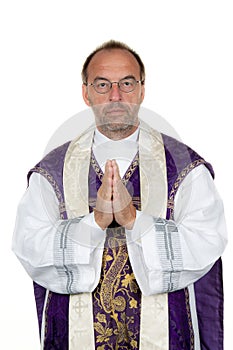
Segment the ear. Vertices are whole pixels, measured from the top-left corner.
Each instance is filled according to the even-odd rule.
[[[145,96],[145,82],[142,86],[141,84],[141,100],[140,98],[142,104],[143,101]]]
[[[82,94],[84,101],[86,104],[86,105],[90,107],[91,106],[88,94],[87,86],[84,84],[82,86]]]

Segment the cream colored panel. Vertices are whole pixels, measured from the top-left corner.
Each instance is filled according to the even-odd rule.
[[[64,167],[64,192],[68,218],[72,218],[87,214],[89,213],[88,198],[88,178],[90,162],[90,154],[93,138],[94,128],[90,128],[87,132],[82,135],[72,142],[69,147],[67,152]],[[82,293],[78,294],[70,295],[69,314],[69,350],[95,350],[94,337],[93,318],[92,297],[92,293]]]
[[[78,216],[85,215],[89,213],[88,204],[88,178],[90,162],[90,156],[91,148],[93,137],[94,129],[92,128],[71,143],[67,151],[64,167],[64,190],[66,206],[67,213],[69,218],[73,218]]]
[[[152,216],[165,218],[167,206],[167,183],[166,162],[163,142],[161,134],[155,130],[151,128],[145,123],[141,121],[140,123],[139,146],[140,173],[141,199],[142,211],[147,214]]]
[[[163,142],[161,134],[151,128],[145,123],[140,121],[139,148],[140,176],[141,200],[142,211],[147,214],[156,217],[166,218],[167,200],[167,181],[166,162]],[[142,295],[141,316],[140,343],[140,350],[168,350],[169,342],[168,297],[168,294],[157,294],[159,295],[145,296]]]
[[[169,344],[168,321],[167,295],[168,294],[161,294],[159,295],[154,295],[147,297],[142,297],[141,316],[140,342],[140,350],[168,350]]]
[[[79,294],[70,296],[69,315],[69,350],[95,350],[94,337],[93,319],[92,298],[92,293],[81,293]]]

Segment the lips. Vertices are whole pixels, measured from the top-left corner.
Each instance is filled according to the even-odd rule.
[[[125,112],[125,109],[111,109],[113,110],[108,110],[107,113],[110,114],[121,114]]]

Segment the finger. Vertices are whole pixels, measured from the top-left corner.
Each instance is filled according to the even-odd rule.
[[[115,184],[117,184],[120,180],[121,182],[121,178],[118,164],[117,164],[116,160],[112,160],[113,177],[114,183]]]
[[[112,175],[112,161],[111,160],[107,160],[105,164],[105,173],[107,176]]]
[[[106,164],[105,165],[105,170],[104,175],[102,181],[102,183],[107,185],[108,186],[112,187],[113,171],[112,165],[112,161],[111,160],[107,160]]]

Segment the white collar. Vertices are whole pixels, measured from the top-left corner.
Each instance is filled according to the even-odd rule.
[[[135,131],[134,133],[127,137],[123,139],[115,141],[110,139],[104,135],[96,128],[95,130],[93,142],[93,147],[96,147],[106,142],[121,143],[121,144],[125,142],[127,143],[128,141],[131,142],[137,142],[138,140],[139,130],[139,126]]]
[[[118,163],[119,168],[121,177],[122,177],[135,156],[138,150],[138,142],[139,128],[137,128],[135,132],[131,135],[123,139],[115,141],[110,139],[104,135],[97,129],[95,129],[95,133],[94,135],[92,149],[96,159],[100,166],[104,172],[104,167],[107,159],[116,159]]]

